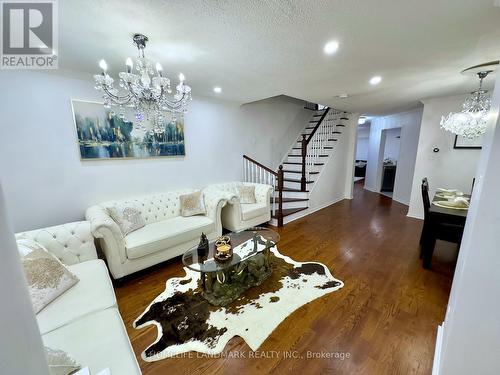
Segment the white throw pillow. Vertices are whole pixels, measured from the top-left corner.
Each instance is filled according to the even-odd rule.
[[[252,204],[256,203],[255,190],[255,186],[246,186],[242,185],[244,186],[238,186],[238,195],[240,199],[240,203],[245,204]]]
[[[19,239],[17,243],[24,271],[28,284],[29,291],[34,309],[36,314],[51,302],[79,281],[78,277],[71,272],[52,254],[47,251],[41,244],[29,239]]]
[[[201,191],[196,191],[196,192],[189,194],[179,196],[180,202],[181,216],[185,217],[197,215],[206,215],[206,209],[203,195]]]
[[[125,206],[118,206],[108,207],[107,209],[109,213],[112,218],[118,225],[123,235],[125,236],[128,234],[145,226],[145,221],[140,212],[137,208],[131,205],[127,205]]]
[[[48,348],[50,347],[45,347],[46,355],[49,368],[50,375],[68,375],[73,373],[81,368],[81,365],[79,364],[63,350]]]

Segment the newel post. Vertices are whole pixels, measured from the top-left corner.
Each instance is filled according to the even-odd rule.
[[[278,227],[282,227],[283,225],[283,198],[284,178],[283,165],[279,165],[278,174],[277,176],[278,180],[278,210],[277,215]]]
[[[304,134],[302,135],[301,146],[302,165],[301,168],[301,191],[306,191],[306,164],[307,148],[307,144],[306,135]]]

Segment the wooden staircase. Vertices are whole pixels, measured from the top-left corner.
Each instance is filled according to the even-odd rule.
[[[324,109],[315,109],[310,119],[296,143],[292,146],[276,172],[244,154],[244,167],[245,181],[267,183],[273,186],[275,190],[271,198],[272,215],[271,224],[278,226],[282,226],[300,216],[302,211],[307,210],[309,206],[309,194],[316,181],[320,177],[321,171],[338,141],[345,123],[348,119],[346,112],[342,112],[325,107]]]

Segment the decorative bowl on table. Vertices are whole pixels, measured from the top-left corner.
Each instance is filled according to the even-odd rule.
[[[226,235],[225,236],[221,236],[216,239],[215,244],[215,248],[216,248],[214,256],[215,259],[223,262],[231,259],[233,255],[233,251],[231,245],[230,237]]]

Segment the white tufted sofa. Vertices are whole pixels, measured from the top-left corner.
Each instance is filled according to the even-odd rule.
[[[271,195],[273,191],[273,187],[269,185],[246,182],[226,182],[228,183],[213,184],[206,187],[203,191],[210,192],[220,192],[225,194],[228,199],[228,204],[222,209],[222,223],[223,227],[231,231],[240,231],[260,224],[267,223],[271,218]],[[256,204],[242,204],[239,199],[237,186],[255,186]]]
[[[84,367],[89,367],[93,374],[106,368],[110,369],[112,374],[135,375],[141,373],[117,307],[114,291],[107,269],[103,261],[97,258],[96,250],[89,222],[75,222],[16,234],[16,238],[29,238],[39,243],[58,258],[79,278],[79,282],[53,301],[38,313],[36,317],[44,345],[56,349],[61,349],[65,351]]]
[[[188,217],[181,217],[179,195],[193,193],[193,188],[131,198],[123,200],[109,201],[87,208],[86,217],[91,223],[92,232],[95,237],[100,239],[100,243],[107,260],[112,275],[116,279],[180,255],[198,243],[201,233],[204,232],[211,241],[222,234],[221,213],[222,208],[227,202],[227,195],[217,190],[204,192],[205,205],[207,210],[207,215],[199,215]],[[140,209],[142,216],[146,222],[146,226],[131,233],[124,237],[118,226],[108,214],[107,207],[130,204]]]

